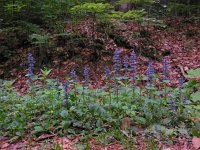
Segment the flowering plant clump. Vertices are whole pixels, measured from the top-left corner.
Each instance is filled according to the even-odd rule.
[[[147,80],[149,84],[150,85],[151,85],[154,78],[155,74],[154,68],[152,62],[150,62],[148,66],[147,73]]]
[[[64,98],[63,103],[66,104],[69,102],[69,94],[68,96],[69,92],[69,83],[70,82],[66,81],[63,83],[64,91]]]
[[[90,83],[89,82],[89,71],[88,67],[85,67],[84,70],[84,76],[86,84]]]
[[[114,63],[114,67],[115,75],[118,75],[120,69],[121,63],[120,56],[120,52],[117,48],[114,53],[113,61]]]
[[[35,61],[33,56],[32,53],[28,53],[28,74],[27,75],[29,78],[30,80],[33,76],[33,72]]]
[[[107,68],[109,67],[105,68],[105,75],[107,79],[109,79],[111,75],[111,72],[109,68]]]
[[[164,80],[168,80],[169,78],[169,63],[167,58],[164,58],[163,61],[163,70]]]
[[[124,68],[125,66],[125,71],[129,70],[128,69],[129,64],[129,60],[128,55],[125,55],[123,63]]]
[[[137,58],[134,51],[131,52],[129,59],[127,54],[121,64],[119,49],[116,50],[113,58],[114,66],[114,70],[105,67],[105,85],[96,89],[90,88],[89,68],[85,67],[83,71],[84,79],[83,85],[78,80],[75,69],[70,72],[63,84],[57,79],[48,79],[47,76],[50,71],[46,70],[41,71],[40,77],[35,79],[41,80],[40,84],[32,83],[31,91],[23,95],[19,95],[11,88],[11,84],[5,83],[0,86],[0,98],[1,102],[0,109],[0,133],[4,133],[9,136],[20,137],[30,132],[34,135],[42,135],[53,131],[60,135],[73,134],[88,135],[98,135],[99,141],[102,140],[101,136],[107,140],[111,139],[119,140],[123,143],[123,138],[131,138],[128,140],[132,141],[135,131],[140,135],[147,134],[146,138],[151,137],[153,133],[156,138],[159,134],[159,140],[169,138],[169,140],[178,136],[182,136],[182,132],[184,126],[184,134],[193,135],[198,135],[199,127],[194,125],[192,119],[200,116],[199,105],[200,107],[199,90],[200,85],[196,82],[190,80],[187,84],[181,76],[180,81],[180,85],[176,88],[169,87],[166,83],[170,82],[169,77],[169,65],[168,60],[164,57],[163,64],[163,72],[161,73],[168,82],[161,80],[156,80],[157,75],[153,66],[153,61],[149,63],[146,75],[137,74]],[[28,53],[28,60],[29,67],[28,72],[28,78],[32,79],[33,73],[33,69],[35,61],[31,53]],[[131,119],[135,124],[122,129],[121,124],[125,118]],[[137,130],[137,126],[146,127],[145,131]],[[123,129],[126,136],[121,134]],[[130,145],[135,144],[131,141]],[[114,71],[114,77],[111,76]],[[132,84],[136,82],[138,84]],[[124,67],[124,69],[119,67]]]
[[[135,80],[136,73],[137,67],[137,57],[135,52],[134,49],[131,53],[130,60],[130,68],[132,75],[132,79]]]
[[[184,77],[182,75],[179,79],[179,84],[180,88],[182,88],[184,83]]]
[[[70,77],[72,81],[76,82],[77,78],[76,72],[73,68],[70,73]]]

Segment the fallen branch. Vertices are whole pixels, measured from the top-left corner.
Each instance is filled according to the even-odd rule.
[[[178,65],[179,68],[181,72],[184,77],[185,78],[189,80],[195,80],[199,82],[200,82],[200,77],[192,77],[187,75],[184,70],[182,66],[180,65]]]

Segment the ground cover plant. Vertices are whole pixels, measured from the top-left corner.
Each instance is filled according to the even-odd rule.
[[[200,124],[197,119],[200,115],[200,100],[199,83],[193,80],[186,82],[184,77],[180,77],[178,88],[173,88],[169,86],[170,65],[167,56],[163,60],[163,72],[157,74],[151,61],[147,67],[146,74],[137,74],[137,57],[134,50],[129,54],[125,55],[121,61],[120,50],[115,50],[113,61],[113,70],[110,68],[105,68],[105,85],[97,88],[92,87],[89,74],[90,68],[86,67],[83,69],[84,81],[78,81],[75,69],[71,70],[70,74],[66,75],[65,82],[59,81],[59,77],[54,79],[48,78],[51,69],[44,68],[39,75],[34,75],[34,67],[35,61],[32,54],[28,52],[28,58],[27,81],[29,87],[25,94],[17,94],[16,90],[12,85],[14,81],[1,81],[0,94],[1,105],[0,108],[0,134],[10,138],[10,143],[29,134],[31,138],[37,137],[43,134],[55,134],[61,136],[75,136],[79,135],[82,143],[82,148],[89,148],[88,144],[83,145],[95,136],[98,144],[106,145],[118,140],[125,149],[137,149],[136,141],[134,141],[134,137],[139,136],[144,136],[146,140],[150,143],[149,147],[156,147],[156,140],[165,140],[165,144],[169,144],[177,137],[186,137],[190,139],[194,136],[200,136]],[[196,75],[198,71],[189,71]]]
[[[199,0],[193,0],[89,0],[1,0],[0,5],[1,10],[0,15],[0,133],[0,149],[6,150],[17,149],[58,150],[65,149],[69,150],[86,149],[98,150],[145,149],[175,149],[191,150],[200,148],[200,89],[200,48],[199,41],[200,35]]]

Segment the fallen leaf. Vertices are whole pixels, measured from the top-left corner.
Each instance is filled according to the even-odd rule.
[[[5,137],[0,136],[0,149],[2,149],[8,147],[9,145],[7,142],[7,138]]]
[[[200,148],[200,138],[194,137],[193,136],[192,142],[193,146],[196,150]]]
[[[2,136],[0,136],[0,141],[4,141],[8,139],[7,138]]]
[[[56,135],[50,134],[43,134],[37,138],[36,141],[38,141],[45,140],[45,139],[54,137]]]
[[[128,117],[127,117],[123,118],[123,119],[121,123],[121,129],[124,130],[130,129],[131,125],[132,118]]]
[[[171,148],[165,148],[162,150],[171,150]]]
[[[9,146],[10,144],[9,145],[6,141],[5,143],[1,144],[0,149],[3,149]]]

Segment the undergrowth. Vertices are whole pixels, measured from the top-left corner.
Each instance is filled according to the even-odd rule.
[[[29,65],[27,77],[27,81],[29,88],[25,94],[18,94],[17,90],[12,85],[14,81],[1,81],[0,92],[0,135],[6,136],[10,137],[10,142],[14,141],[27,135],[37,137],[42,134],[53,133],[62,136],[80,136],[80,141],[86,142],[94,136],[99,143],[106,145],[115,141],[120,141],[126,147],[134,146],[134,140],[130,140],[135,136],[141,135],[150,140],[153,137],[157,139],[168,139],[173,141],[174,138],[183,136],[189,138],[193,136],[200,136],[200,123],[194,119],[200,117],[200,99],[199,84],[194,81],[189,81],[185,83],[183,78],[180,78],[180,84],[176,89],[169,86],[170,81],[169,76],[169,64],[166,57],[163,61],[163,73],[159,74],[155,73],[152,63],[150,61],[146,75],[137,74],[136,69],[137,63],[134,51],[130,54],[130,61],[127,54],[122,62],[120,58],[120,52],[116,49],[114,57],[114,70],[110,72],[109,68],[105,68],[105,85],[97,88],[92,88],[91,82],[89,76],[89,68],[85,67],[83,72],[85,77],[85,81],[78,82],[75,69],[71,71],[69,76],[67,76],[65,82],[61,83],[58,78],[49,80],[48,76],[51,70],[45,69],[41,70],[41,74],[37,76],[33,74],[34,60],[33,56],[29,52],[28,61]],[[124,117],[131,119],[131,124],[122,129]]]

